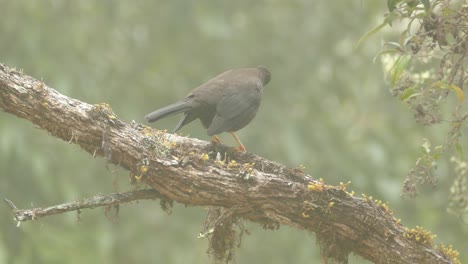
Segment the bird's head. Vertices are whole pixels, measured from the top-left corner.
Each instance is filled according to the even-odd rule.
[[[269,70],[265,67],[263,66],[259,66],[256,68],[260,71],[262,82],[264,86],[268,84],[271,78],[271,74]]]

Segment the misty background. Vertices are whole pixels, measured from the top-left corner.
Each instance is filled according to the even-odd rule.
[[[388,202],[401,223],[410,228],[420,225],[437,235],[436,241],[454,245],[462,254],[461,259],[467,261],[468,226],[457,217],[446,212],[448,189],[453,180],[453,172],[447,159],[441,162],[437,171],[440,184],[436,187],[423,187],[416,199],[401,199],[400,193],[404,178],[418,157],[423,138],[443,143],[448,124],[428,128],[418,125],[405,105],[390,95],[384,67],[379,59],[373,62],[383,43],[397,37],[389,28],[369,39],[357,50],[353,49],[360,37],[381,22],[387,9],[385,2],[368,0],[354,1],[181,1],[0,1],[0,61],[44,82],[61,93],[91,104],[107,102],[122,121],[143,123],[145,114],[182,98],[194,88],[228,69],[264,65],[270,69],[273,78],[265,89],[261,108],[253,122],[237,134],[249,151],[291,167],[305,166],[305,172],[330,184],[351,181],[348,189]],[[117,221],[108,220],[103,209],[83,210],[78,221],[76,213],[63,214],[23,223],[18,229],[8,206],[0,206],[0,263],[210,263],[206,240],[197,238],[205,220],[206,208],[175,205],[170,216],[161,209],[157,200],[121,205]],[[78,200],[98,194],[132,190],[127,171],[106,164],[103,158],[93,158],[78,147],[53,137],[26,121],[0,111],[0,197],[12,200],[19,208],[42,207]],[[313,234],[285,226],[276,231],[268,231],[253,223],[247,223],[250,234],[244,237],[236,256],[238,263],[316,263],[320,262],[319,249]],[[205,140],[211,140],[197,120],[181,130],[180,134]],[[172,130],[181,116],[175,116],[152,124],[154,128]],[[221,135],[224,144],[236,145],[229,135]],[[350,263],[369,263],[361,258],[352,256]]]

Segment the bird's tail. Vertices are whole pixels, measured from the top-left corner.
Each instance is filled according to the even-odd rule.
[[[184,112],[191,109],[190,103],[184,101],[180,101],[180,102],[175,103],[157,110],[146,115],[145,118],[148,122],[154,122],[166,117],[179,113]]]

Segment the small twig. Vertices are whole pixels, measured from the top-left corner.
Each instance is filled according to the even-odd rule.
[[[63,213],[71,211],[78,211],[82,209],[100,207],[126,203],[138,200],[157,199],[165,198],[159,192],[153,189],[146,189],[144,190],[140,190],[121,193],[114,193],[106,195],[99,195],[80,201],[61,204],[45,208],[19,209],[9,200],[5,198],[4,200],[11,209],[15,216],[14,219],[19,222],[30,220],[34,220],[45,216]]]
[[[16,206],[15,206],[13,202],[6,198],[4,198],[4,200],[13,211],[14,211],[18,210]]]

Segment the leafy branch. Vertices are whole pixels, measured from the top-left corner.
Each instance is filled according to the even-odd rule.
[[[406,104],[411,111],[417,123],[426,126],[431,126],[443,123],[450,123],[450,128],[447,132],[446,141],[432,148],[430,140],[424,139],[421,155],[417,160],[414,168],[410,169],[403,185],[402,192],[403,197],[415,197],[418,193],[418,184],[437,184],[435,173],[437,166],[437,161],[443,157],[452,156],[457,156],[456,160],[463,162],[464,158],[464,146],[461,142],[462,131],[466,126],[466,121],[468,113],[465,108],[466,102],[464,91],[468,78],[466,66],[468,49],[468,4],[463,1],[441,0],[387,0],[387,6],[389,10],[385,16],[384,22],[364,35],[358,45],[388,25],[392,27],[396,24],[403,28],[394,41],[385,42],[379,55],[388,73],[390,82],[389,87],[391,94]],[[466,206],[449,207],[449,211],[460,216],[468,214],[468,193],[465,188],[457,188],[461,182],[467,182],[465,173],[459,174],[459,169],[454,169],[457,175],[450,192],[451,204],[461,204]],[[455,95],[456,101],[450,99],[449,94]]]

